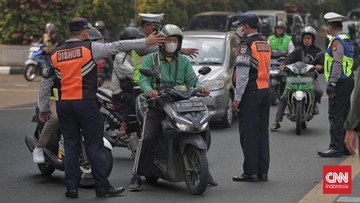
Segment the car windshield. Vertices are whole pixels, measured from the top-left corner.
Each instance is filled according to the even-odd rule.
[[[193,65],[201,65],[222,64],[224,61],[225,50],[224,45],[225,45],[225,41],[224,39],[214,38],[188,38],[184,37],[183,43],[182,47],[191,48],[195,48],[199,49],[199,53],[197,57],[193,58],[188,57],[190,61]]]

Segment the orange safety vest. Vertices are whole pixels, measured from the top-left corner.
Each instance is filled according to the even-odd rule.
[[[97,74],[96,63],[93,59],[91,51],[91,41],[73,41],[71,42],[67,42],[61,46],[57,47],[52,51],[50,59],[55,70],[55,73],[59,81],[59,100],[79,100],[87,98],[96,98],[97,80]]]

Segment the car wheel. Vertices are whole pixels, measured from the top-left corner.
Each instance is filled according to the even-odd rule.
[[[227,103],[225,115],[224,115],[221,123],[224,128],[228,128],[231,127],[234,115],[233,109],[232,108],[233,98],[232,94],[229,94],[228,100]]]

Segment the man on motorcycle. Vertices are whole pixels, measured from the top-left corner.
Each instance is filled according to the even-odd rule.
[[[51,50],[55,48],[57,45],[58,44],[56,34],[56,28],[54,24],[52,23],[47,23],[45,27],[45,33],[43,35],[43,39],[42,39],[45,45],[45,47],[43,48],[46,53],[49,54]]]
[[[274,28],[275,32],[275,34],[268,37],[268,42],[270,46],[271,50],[275,50],[286,51],[289,55],[295,49],[294,45],[290,36],[286,34],[286,26],[284,22],[280,21],[278,21]]]
[[[175,25],[168,24],[162,28],[161,33],[166,36],[164,44],[160,48],[158,52],[147,55],[144,59],[141,67],[142,69],[153,68],[159,70],[161,80],[157,79],[154,80],[140,74],[140,89],[145,93],[148,98],[153,99],[157,98],[158,94],[158,87],[165,85],[186,85],[191,87],[196,86],[199,88],[200,92],[206,95],[209,95],[209,90],[204,87],[200,87],[193,69],[188,59],[183,55],[178,53],[181,49],[183,37],[180,28]],[[161,129],[161,120],[164,119],[165,113],[156,105],[149,105],[147,110],[145,113],[142,136],[136,155],[131,183],[129,187],[129,191],[141,191],[141,179],[140,175],[145,175],[150,176],[152,173],[152,167],[155,155],[155,146],[157,142],[159,130]]]
[[[317,31],[310,26],[308,26],[302,30],[301,35],[301,43],[302,41],[301,47],[296,48],[295,50],[286,57],[282,65],[280,65],[280,70],[283,71],[285,67],[285,65],[294,63],[300,61],[302,61],[306,63],[315,65],[317,72],[322,72],[323,70],[324,58],[318,54],[322,52],[320,48],[316,47],[314,43],[317,35]],[[278,107],[276,115],[274,125],[269,129],[273,132],[280,128],[280,123],[282,120],[287,104],[286,99],[281,99]],[[315,74],[315,79],[313,80],[315,95],[315,101],[320,104],[323,92],[317,80],[317,74]],[[313,114],[318,114],[319,112],[318,106],[315,103],[314,110]]]
[[[140,30],[137,38],[141,38],[146,37],[152,33],[157,32],[160,28],[164,15],[164,13],[159,14],[145,13],[140,13],[139,15],[143,18],[141,22],[141,28]],[[132,63],[134,67],[134,78],[133,76],[134,85],[139,85],[139,78],[140,74],[139,70],[140,70],[143,58],[145,56],[150,53],[152,53],[158,51],[158,49],[156,49],[151,52],[145,51],[147,50],[142,50],[132,51]],[[181,53],[185,54],[192,58],[192,57],[196,57],[198,53],[198,49],[188,48],[181,48]],[[136,97],[139,93],[141,92],[134,92]]]
[[[110,88],[112,91],[112,96],[114,100],[120,103],[125,104],[128,108],[124,120],[121,124],[119,131],[119,137],[125,141],[127,137],[126,136],[126,130],[129,122],[128,117],[130,113],[135,114],[135,99],[133,93],[133,84],[134,68],[131,60],[132,54],[132,50],[127,52],[120,52],[115,56],[113,73],[111,79]],[[126,27],[122,32],[120,36],[120,40],[136,39],[138,35],[139,31],[136,27]]]

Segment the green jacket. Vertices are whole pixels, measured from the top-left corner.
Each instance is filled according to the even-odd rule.
[[[287,35],[285,35],[282,37],[277,38],[275,35],[272,35],[268,37],[268,40],[271,50],[273,50],[288,51],[288,47],[290,42],[291,42],[291,36]]]
[[[356,86],[353,94],[352,107],[345,122],[345,129],[352,130],[354,130],[359,133],[360,131],[360,89],[360,76],[358,73],[357,77]]]
[[[197,78],[189,60],[184,55],[180,54],[176,57],[174,57],[170,63],[165,58],[162,52],[155,52],[157,53],[150,54],[143,58],[143,61],[141,67],[143,69],[152,68],[156,68],[154,57],[158,56],[160,61],[159,61],[161,77],[161,85],[167,84],[180,85],[186,85],[190,87],[194,86],[198,87],[200,86],[197,80]],[[141,74],[140,73],[140,78],[139,82],[141,90],[145,93],[151,90],[154,90],[155,86],[155,78],[147,77]],[[177,76],[175,76],[176,72],[176,66],[178,66]]]

